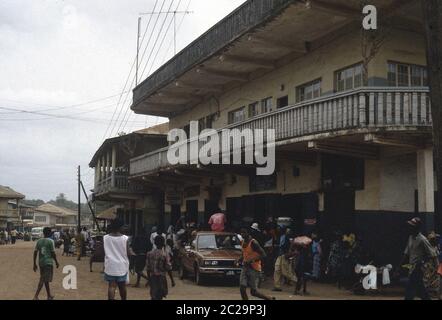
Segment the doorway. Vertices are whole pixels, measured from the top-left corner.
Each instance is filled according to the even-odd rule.
[[[355,190],[341,190],[339,191],[331,191],[325,192],[324,197],[324,221],[323,225],[326,229],[327,233],[332,232],[338,230],[342,232],[346,232],[351,231],[354,227],[355,198]]]
[[[198,200],[187,200],[186,203],[186,221],[193,223],[197,223],[198,221]]]

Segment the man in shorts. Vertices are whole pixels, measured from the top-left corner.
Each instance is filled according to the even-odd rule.
[[[56,257],[55,250],[54,241],[50,239],[51,233],[51,229],[47,227],[43,229],[44,238],[40,239],[37,241],[33,256],[33,262],[34,264],[33,269],[35,273],[38,269],[37,264],[37,254],[38,258],[40,273],[40,278],[36,292],[33,300],[38,300],[39,294],[44,284],[47,294],[47,300],[53,300],[54,298],[50,291],[50,282],[52,282],[53,276],[53,263],[55,260],[56,267],[59,268],[59,264]]]
[[[246,290],[249,286],[251,290],[251,295],[258,298],[266,300],[274,300],[274,297],[267,296],[263,294],[258,291],[258,285],[260,274],[262,270],[261,261],[266,255],[264,251],[257,241],[251,237],[249,230],[242,228],[241,231],[241,236],[243,239],[241,247],[242,247],[242,257],[243,265],[240,277],[240,290],[241,296],[243,300],[248,300],[248,296]]]

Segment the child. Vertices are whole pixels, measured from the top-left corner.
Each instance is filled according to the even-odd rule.
[[[147,266],[147,272],[149,280],[150,288],[151,300],[161,300],[166,297],[168,293],[168,289],[166,276],[166,272],[171,271],[171,266],[167,255],[163,249],[165,244],[165,239],[161,235],[157,235],[154,239],[155,249],[148,253],[146,262]]]
[[[166,242],[165,250],[168,260],[169,263],[172,267],[172,269],[168,271],[169,279],[170,277],[172,287],[176,286],[175,285],[175,282],[173,276],[172,271],[174,264],[173,242],[173,240],[171,239],[167,239]]]
[[[47,294],[47,300],[53,300],[55,296],[51,295],[49,283],[52,282],[53,276],[53,261],[55,261],[57,269],[59,268],[59,264],[56,257],[54,243],[52,239],[50,239],[51,233],[51,229],[46,226],[43,230],[44,238],[40,239],[37,241],[33,257],[34,266],[33,267],[34,273],[38,269],[36,261],[38,255],[40,274],[40,278],[37,289],[33,300],[38,300],[39,294],[44,284]]]

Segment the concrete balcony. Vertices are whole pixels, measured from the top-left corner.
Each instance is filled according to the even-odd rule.
[[[276,147],[297,144],[303,142],[306,148],[315,146],[315,141],[323,141],[340,137],[348,137],[358,135],[364,135],[362,142],[373,142],[376,138],[375,134],[399,135],[401,138],[405,132],[413,133],[403,138],[414,137],[424,134],[427,138],[431,133],[431,112],[428,88],[418,88],[366,87],[358,89],[326,96],[289,106],[270,113],[260,115],[226,127],[230,129],[275,129]],[[151,174],[171,167],[167,159],[168,148],[163,148],[130,160],[130,177],[137,177]],[[374,138],[369,141],[369,137]]]
[[[97,183],[94,189],[94,197],[99,200],[125,199],[129,199],[136,198],[145,191],[143,187],[139,185],[135,184],[129,183],[128,177],[128,173],[122,173],[112,172],[109,176],[97,182]]]

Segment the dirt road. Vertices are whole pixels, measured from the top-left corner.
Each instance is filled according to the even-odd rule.
[[[61,268],[54,270],[54,280],[51,286],[56,299],[63,300],[105,300],[107,293],[107,283],[103,281],[102,264],[94,263],[94,273],[89,272],[89,258],[83,258],[80,262],[73,257],[61,257],[62,250],[56,249]],[[0,300],[28,300],[33,298],[39,276],[38,272],[34,273],[32,269],[33,242],[18,241],[16,245],[0,246]],[[226,284],[221,281],[214,281],[205,286],[197,286],[190,280],[181,281],[177,277],[176,281],[177,285],[173,288],[169,288],[169,300],[235,300],[240,299],[238,287],[234,284]],[[399,296],[382,297],[378,296],[355,296],[344,290],[339,290],[333,286],[313,283],[308,287],[311,294],[307,299],[399,299]],[[78,290],[64,290],[62,284],[64,275],[62,271],[65,265],[73,265],[77,268]],[[305,298],[291,295],[293,288],[285,287],[282,293],[271,292],[272,285],[271,280],[264,284],[263,292],[270,295],[274,295],[277,299],[292,300]],[[130,286],[128,290],[128,300],[144,300],[149,299],[148,288],[134,288]],[[46,295],[43,289],[40,298],[45,299]],[[136,280],[132,277],[132,282]]]

